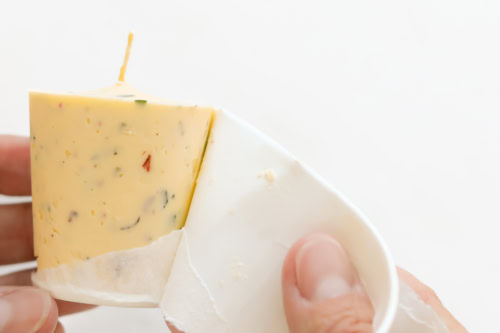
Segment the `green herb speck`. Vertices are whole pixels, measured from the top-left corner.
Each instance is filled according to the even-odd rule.
[[[168,191],[164,191],[165,198],[165,202],[163,206],[163,208],[165,208],[169,201],[169,196]]]
[[[146,104],[147,102],[147,100],[136,99],[135,102],[135,103],[140,104]]]

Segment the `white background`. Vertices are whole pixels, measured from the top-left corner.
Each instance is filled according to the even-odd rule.
[[[398,264],[405,267],[434,288],[447,306],[471,332],[497,332],[500,273],[500,201],[500,2],[496,0],[422,0],[418,1],[320,0],[301,1],[271,0],[233,1],[229,0],[91,1],[0,1],[0,133],[29,134],[27,90],[87,90],[113,84],[117,77],[123,56],[128,30],[137,33],[126,79],[141,90],[175,100],[225,107],[267,133],[315,169],[363,210],[378,228],[391,248]],[[159,310],[101,308],[87,313],[63,318],[67,332],[166,332]]]

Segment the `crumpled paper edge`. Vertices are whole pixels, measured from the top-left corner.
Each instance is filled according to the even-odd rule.
[[[203,331],[205,327],[203,323],[210,323],[210,330],[213,332],[221,332],[227,321],[221,315],[216,305],[214,298],[209,289],[193,265],[190,257],[187,231],[183,229],[182,235],[177,252],[176,257],[171,270],[173,274],[166,285],[160,307],[163,311],[164,319],[174,326],[179,330],[186,332],[198,332]],[[175,311],[179,303],[188,304],[188,307],[183,307],[183,312],[179,313]],[[181,290],[176,287],[180,285],[185,286],[189,290]],[[198,320],[192,320],[195,315]],[[176,312],[174,316],[169,314]]]
[[[176,230],[143,247],[110,252],[85,261],[79,261],[69,264],[63,264],[53,268],[42,269],[31,275],[33,284],[48,291],[55,298],[68,301],[91,304],[127,307],[157,307],[159,303],[172,266],[181,236],[181,230]],[[161,260],[157,259],[161,256]]]
[[[399,299],[397,312],[390,333],[450,333],[446,325],[436,313],[431,306],[425,303],[421,299],[405,282],[400,280]]]

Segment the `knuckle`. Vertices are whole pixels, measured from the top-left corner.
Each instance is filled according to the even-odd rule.
[[[311,309],[312,313],[311,317],[310,328],[307,332],[328,333],[370,333],[374,330],[372,329],[373,309],[370,302],[367,297],[361,297],[357,295],[351,295],[348,297],[342,297],[319,304]]]

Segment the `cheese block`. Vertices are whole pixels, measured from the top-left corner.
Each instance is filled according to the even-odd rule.
[[[160,307],[167,321],[187,332],[288,332],[283,309],[280,281],[281,266],[287,251],[296,239],[310,232],[322,231],[334,235],[345,247],[360,275],[375,308],[374,333],[448,333],[446,327],[439,317],[403,283],[398,291],[398,281],[392,257],[380,236],[366,218],[344,198],[314,173],[266,136],[229,113],[218,110],[215,115],[201,169],[185,226],[141,247],[113,251],[85,260],[78,260],[49,268],[40,269],[33,276],[33,283],[49,291],[56,298],[77,302],[121,306]]]
[[[109,252],[145,246],[184,225],[204,151],[213,115],[214,109],[194,106],[180,106],[143,94],[121,82],[112,87],[82,94],[53,94],[32,92],[30,96],[32,183],[35,252],[40,270],[78,261],[84,261]]]

